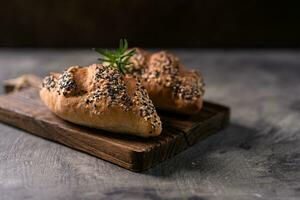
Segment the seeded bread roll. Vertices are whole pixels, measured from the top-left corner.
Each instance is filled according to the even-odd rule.
[[[40,91],[40,97],[50,110],[58,116],[68,121],[85,126],[97,128],[113,132],[124,133],[144,137],[159,136],[162,130],[160,119],[149,97],[147,92],[143,87],[138,79],[131,77],[125,77],[119,73],[117,69],[97,64],[86,67],[82,67],[74,66],[69,68],[61,74],[53,73],[43,79],[42,89]]]
[[[129,68],[130,74],[129,76],[137,77],[141,78],[142,82],[155,106],[160,109],[185,114],[195,114],[199,112],[202,107],[204,91],[204,85],[202,76],[197,72],[193,70],[189,70],[184,67],[176,56],[167,52],[163,51],[152,54],[146,51],[137,48],[136,53],[130,60],[132,64]]]

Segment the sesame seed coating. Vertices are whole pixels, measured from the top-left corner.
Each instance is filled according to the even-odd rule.
[[[180,63],[178,57],[164,51],[152,54],[146,62],[146,55],[141,52],[143,51],[137,51],[136,55],[130,60],[133,66],[132,75],[141,78],[145,82],[153,82],[166,88],[171,88],[173,97],[187,101],[195,101],[199,98],[203,96],[204,92],[204,85],[202,77],[198,73],[194,71],[188,76],[182,76],[180,73]],[[138,62],[138,58],[143,57],[143,62]]]
[[[56,83],[53,76],[51,74],[50,76],[46,76],[43,80],[42,83],[42,87],[44,87],[49,91],[56,87]]]
[[[136,78],[135,80],[136,88],[132,95],[129,95],[126,89],[126,85],[123,77],[117,69],[107,66],[100,65],[96,67],[94,79],[94,83],[97,88],[89,95],[85,101],[87,105],[100,105],[100,101],[105,101],[108,107],[115,106],[119,106],[125,111],[132,111],[133,109],[138,110],[138,114],[146,121],[150,121],[152,130],[160,127],[161,123],[154,106],[148,95],[147,91],[145,89],[142,85],[140,80]],[[100,108],[95,110],[95,112],[98,112]]]
[[[145,69],[146,70],[144,66],[146,65],[146,57],[142,52],[140,49],[136,49],[136,53],[130,58],[131,65],[129,67],[132,75],[135,76],[140,76],[145,73]]]
[[[68,69],[70,70],[66,70],[60,75],[58,79],[58,83],[59,87],[58,88],[61,92],[64,96],[65,96],[72,93],[76,88],[77,86],[75,81],[74,80],[73,73],[71,71],[72,68]]]
[[[94,78],[94,83],[96,86],[96,90],[92,91],[90,96],[86,99],[87,104],[93,102],[94,104],[100,101],[101,100],[106,101],[108,107],[115,105],[119,105],[120,106],[126,111],[128,111],[131,104],[131,100],[126,90],[126,87],[122,76],[117,69],[111,67],[105,66],[97,66]]]
[[[147,91],[145,89],[142,85],[139,79],[137,79],[136,84],[137,88],[134,94],[133,99],[134,104],[138,106],[140,116],[144,118],[144,120],[148,121],[150,120],[152,129],[155,129],[161,126],[161,124],[159,116],[157,114],[154,106],[148,95]]]
[[[161,122],[159,117],[156,112],[155,108],[140,80],[137,78],[128,79],[123,76],[118,69],[106,65],[96,64],[84,71],[89,75],[84,76],[83,73],[76,74],[76,70],[79,67],[72,67],[66,70],[61,74],[55,74],[55,76],[50,75],[43,80],[43,87],[49,91],[52,90],[58,94],[56,95],[62,95],[66,98],[77,96],[83,99],[80,105],[94,114],[100,115],[108,110],[107,108],[113,107],[120,108],[126,112],[133,112],[135,115],[140,117],[151,125],[151,132],[161,128]],[[78,79],[78,75],[85,77],[90,78],[87,81]]]

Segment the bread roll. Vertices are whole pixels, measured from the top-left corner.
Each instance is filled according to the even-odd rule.
[[[136,48],[136,54],[130,58],[131,65],[129,68],[129,76],[141,78],[142,82],[155,106],[160,109],[185,114],[195,114],[199,112],[202,107],[204,91],[204,85],[202,76],[194,70],[189,70],[184,67],[176,56],[165,51],[158,52],[152,54],[146,51]]]
[[[73,66],[64,71],[62,74],[52,73],[43,80],[42,88],[40,91],[40,96],[42,100],[53,113],[65,120],[82,125],[101,129],[113,132],[129,134],[144,137],[148,137],[160,135],[162,128],[160,119],[156,112],[155,108],[146,91],[138,79],[131,77],[125,77],[119,73],[117,69],[99,64],[95,64],[85,67]]]

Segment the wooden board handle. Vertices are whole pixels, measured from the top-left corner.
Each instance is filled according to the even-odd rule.
[[[36,88],[40,88],[42,82],[41,78],[35,75],[30,74],[26,74],[13,79],[5,80],[4,83],[4,87],[5,93],[11,93],[9,92],[19,91],[25,88],[33,87]]]

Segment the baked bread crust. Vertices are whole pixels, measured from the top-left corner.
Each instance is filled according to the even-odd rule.
[[[160,119],[146,91],[139,80],[135,78],[122,76],[117,69],[98,64],[94,64],[87,67],[72,66],[61,74],[57,73],[51,73],[50,76],[45,77],[40,92],[40,97],[50,110],[58,116],[68,121],[85,126],[97,128],[113,132],[124,133],[144,137],[148,137],[160,135],[162,128]]]
[[[197,114],[201,109],[203,104],[204,86],[203,78],[200,73],[194,70],[189,70],[184,67],[176,56],[165,51],[161,51],[153,54],[142,49],[136,48],[136,53],[130,60],[132,64],[129,68],[130,74],[129,76],[137,77],[141,78],[142,82],[155,106],[161,109],[175,112],[183,114]]]

